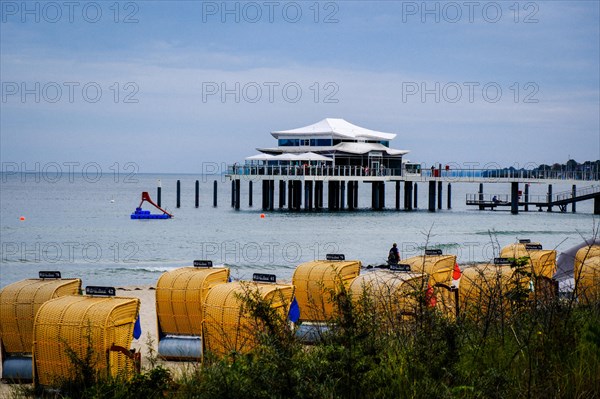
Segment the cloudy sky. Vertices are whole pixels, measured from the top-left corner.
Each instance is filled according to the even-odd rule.
[[[366,128],[398,134],[391,146],[411,150],[411,161],[467,164],[496,162],[507,165],[593,160],[600,158],[600,33],[599,1],[472,2],[348,1],[259,1],[255,2],[167,1],[26,2],[2,0],[0,29],[1,75],[0,154],[3,162],[30,165],[41,163],[95,162],[101,165],[135,162],[141,172],[202,172],[203,163],[239,162],[256,152],[255,148],[275,145],[269,131],[297,128],[330,117],[339,117]]]

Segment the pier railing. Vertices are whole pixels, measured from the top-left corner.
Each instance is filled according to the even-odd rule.
[[[438,179],[452,182],[487,181],[528,180],[591,181],[600,181],[600,173],[594,170],[584,171],[550,170],[520,170],[476,169],[472,168],[464,169],[453,169],[449,168],[439,169],[424,169],[418,170],[410,168],[372,168],[359,166],[303,165],[241,165],[236,164],[227,166],[227,174],[231,176],[331,176],[364,177],[404,177],[413,180],[420,180],[425,181],[433,179]]]
[[[523,195],[523,193],[519,194],[518,199],[520,203],[535,204],[551,204],[555,203],[593,195],[594,194],[600,193],[600,185],[593,185],[588,187],[578,188],[574,192],[571,190],[561,192],[553,194],[533,194]],[[491,204],[496,204],[500,205],[510,203],[510,194],[495,194],[473,193],[468,193],[466,196],[466,205]]]
[[[335,176],[364,177],[403,176],[402,169],[398,168],[367,168],[359,166],[337,166],[289,165],[283,166],[259,165],[230,165],[228,168],[228,174],[238,176]]]
[[[466,205],[481,204],[503,204],[510,203],[510,195],[506,194],[494,194],[472,193],[468,193],[466,196]]]

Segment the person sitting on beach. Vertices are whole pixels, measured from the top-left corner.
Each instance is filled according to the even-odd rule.
[[[388,263],[390,264],[397,265],[400,259],[399,251],[395,242],[392,247],[389,251],[388,258]]]
[[[499,200],[498,200],[497,196],[493,196],[492,201],[494,204],[498,204]]]

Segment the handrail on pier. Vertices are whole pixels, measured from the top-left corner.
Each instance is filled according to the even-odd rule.
[[[403,177],[425,181],[433,179],[452,182],[487,181],[491,182],[515,180],[542,181],[556,180],[561,181],[600,181],[600,173],[596,172],[583,173],[579,172],[561,171],[509,170],[485,169],[449,169],[416,169],[403,167],[399,168],[372,168],[360,166],[336,165],[253,165],[249,164],[241,165],[235,164],[227,166],[227,175],[232,176],[335,176],[362,177]]]

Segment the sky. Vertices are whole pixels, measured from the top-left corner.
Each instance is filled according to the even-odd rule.
[[[0,1],[0,155],[3,171],[43,169],[49,165],[98,165],[104,170],[134,166],[139,173],[202,173],[257,153],[256,148],[277,145],[270,132],[306,126],[327,117],[340,118],[369,129],[397,134],[390,147],[411,151],[406,158],[418,163],[450,163],[470,168],[490,165],[517,166],[600,159],[600,9],[598,1],[258,1]]]

